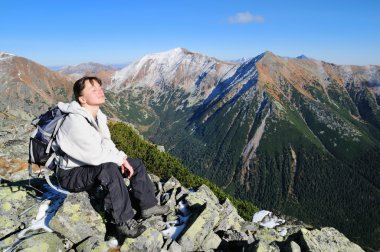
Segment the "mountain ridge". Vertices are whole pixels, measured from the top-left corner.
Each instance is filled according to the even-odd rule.
[[[316,185],[304,183],[300,180],[311,181],[312,176],[318,176],[314,180],[323,185],[321,178],[326,179],[330,183],[328,192],[336,197],[350,197],[342,188],[334,191],[332,184],[339,183],[339,176],[356,189],[355,194],[361,195],[372,184],[380,183],[376,165],[360,167],[367,162],[379,163],[380,159],[368,153],[375,152],[379,148],[380,124],[379,93],[380,67],[360,66],[341,66],[312,59],[292,59],[278,56],[270,52],[266,52],[246,62],[236,65],[227,75],[223,72],[216,74],[208,85],[197,83],[198,78],[190,79],[190,87],[208,87],[200,97],[181,88],[181,79],[164,78],[154,86],[144,86],[138,81],[130,79],[125,89],[116,90],[116,96],[110,95],[115,104],[122,104],[117,96],[125,97],[125,104],[118,108],[144,135],[157,144],[164,145],[167,150],[179,157],[195,172],[204,176],[238,196],[262,203],[264,207],[285,209],[292,205],[293,211],[298,211],[300,204],[310,204],[309,211],[313,212],[313,201],[322,200],[329,201],[324,191],[307,191],[316,197],[312,200],[300,200],[306,189]],[[173,68],[170,74],[159,69],[155,71],[155,75],[175,76],[177,69]],[[370,205],[379,201],[379,195],[372,199],[363,204],[375,211]],[[338,175],[337,170],[350,174],[361,183],[357,186],[355,181],[345,175]],[[197,71],[192,76],[207,76],[207,72]],[[345,201],[344,209],[355,207]],[[369,184],[361,179],[361,175],[370,180]],[[331,170],[331,166],[339,166],[336,171]],[[343,210],[348,215],[354,215],[348,210]],[[375,159],[369,162],[368,155]],[[322,160],[316,167],[318,158]],[[357,160],[368,160],[361,163]]]
[[[67,78],[35,62],[22,57],[8,54],[1,54],[2,56],[0,62],[0,90],[4,98],[0,103],[0,109],[4,111],[7,107],[24,110],[28,112],[35,113],[41,110],[42,105],[45,109],[59,99],[67,99],[72,95],[71,86],[71,81]],[[40,105],[40,109],[34,108],[34,104]],[[9,55],[5,57],[4,55]]]
[[[106,91],[107,101],[103,110],[107,115],[132,123],[148,138],[182,159],[192,171],[209,179],[236,196],[256,202],[262,207],[283,211],[314,223],[331,223],[362,243],[371,244],[372,248],[380,247],[376,233],[379,221],[374,206],[380,205],[380,196],[374,185],[380,184],[379,166],[380,114],[379,104],[380,66],[342,66],[311,59],[292,59],[278,56],[268,51],[242,64],[221,61],[177,48],[177,60],[160,58],[156,62],[152,56],[146,56],[143,62],[137,61],[118,72]],[[359,214],[366,209],[375,220]],[[326,212],[326,216],[317,216],[318,211]],[[26,92],[35,92],[32,88]],[[357,206],[352,198],[358,201]]]

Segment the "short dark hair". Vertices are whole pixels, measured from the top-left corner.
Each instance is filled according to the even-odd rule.
[[[75,82],[73,86],[73,90],[74,96],[76,101],[80,104],[79,98],[82,94],[82,92],[85,87],[85,82],[88,80],[93,86],[95,81],[99,83],[100,87],[102,85],[102,81],[98,77],[92,76],[84,76]]]

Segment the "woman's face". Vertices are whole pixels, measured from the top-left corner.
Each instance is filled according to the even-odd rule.
[[[88,79],[86,82],[85,80],[85,87],[82,91],[82,95],[79,98],[81,105],[88,104],[86,105],[94,106],[98,106],[102,105],[105,101],[105,98],[103,90],[101,86],[98,82],[94,80],[92,84]]]

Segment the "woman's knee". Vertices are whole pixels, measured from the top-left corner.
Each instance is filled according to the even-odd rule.
[[[141,159],[136,159],[128,158],[127,160],[130,164],[134,170],[135,173],[146,172],[146,169]]]
[[[102,166],[102,172],[108,174],[112,177],[116,175],[121,175],[120,167],[115,163],[111,162],[107,163],[103,163]]]

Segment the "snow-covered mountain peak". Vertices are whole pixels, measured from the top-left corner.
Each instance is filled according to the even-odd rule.
[[[167,51],[168,53],[177,54],[193,54],[193,52],[191,52],[187,49],[186,48],[182,48],[178,47],[179,48],[170,49],[172,50]]]
[[[109,89],[116,90],[121,90],[130,87],[142,86],[160,88],[164,86],[171,86],[177,88],[181,88],[185,91],[190,93],[204,84],[210,78],[218,76],[214,73],[222,71],[228,72],[228,69],[235,67],[238,63],[224,62],[216,59],[199,53],[195,53],[183,48],[175,48],[165,52],[148,54],[114,74]]]
[[[203,59],[206,58],[210,58],[210,57],[197,53],[192,52],[184,48],[175,48],[168,51],[150,54],[148,54],[142,57],[139,61],[139,65],[145,64],[149,61],[153,61],[157,64],[174,65],[178,63],[184,59],[190,59],[194,57]]]
[[[0,60],[3,60],[11,58],[15,56],[15,55],[4,52],[0,52]]]

